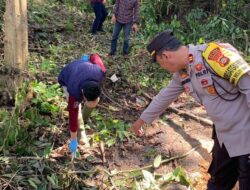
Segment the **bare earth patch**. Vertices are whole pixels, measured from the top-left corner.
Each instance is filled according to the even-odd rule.
[[[212,127],[208,125],[204,125],[187,117],[185,118],[178,115],[170,111],[166,111],[161,117],[161,118],[155,121],[152,125],[145,128],[145,136],[132,140],[121,145],[118,145],[107,150],[108,168],[111,170],[117,169],[118,170],[125,170],[137,168],[152,164],[155,157],[159,154],[164,158],[172,157],[178,155],[183,155],[193,148],[197,149],[191,153],[186,157],[182,159],[176,160],[162,166],[155,171],[158,173],[167,173],[173,171],[176,167],[181,166],[186,172],[189,178],[193,183],[196,190],[206,190],[206,185],[210,175],[207,172],[211,159],[211,151],[213,146],[212,133]],[[193,114],[199,117],[206,118],[206,112],[203,107],[197,104],[187,96],[183,95],[175,102],[171,106],[179,109],[184,112]],[[182,189],[183,187],[172,186],[167,189]],[[238,188],[233,189],[237,190]]]

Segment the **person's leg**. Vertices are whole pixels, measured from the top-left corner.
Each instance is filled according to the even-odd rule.
[[[238,157],[239,167],[238,169],[239,173],[239,184],[240,190],[250,190],[250,154],[246,155],[240,156]]]
[[[104,4],[102,4],[101,7],[102,12],[101,10],[102,15],[99,25],[97,29],[97,31],[104,31],[103,28],[103,24],[108,14],[108,13]]]
[[[93,110],[97,105],[99,101],[99,98],[95,99],[97,100],[91,101],[86,101],[83,108],[82,113],[82,118],[84,122],[87,122],[88,118],[89,118],[91,113]]]
[[[92,6],[95,13],[95,19],[92,26],[92,34],[96,34],[98,27],[100,24],[102,17],[102,8],[100,3],[93,3]]]
[[[79,144],[85,145],[87,147],[91,146],[89,145],[89,141],[86,134],[84,123],[82,115],[82,107],[80,103],[79,107],[78,118],[78,122],[79,126],[78,128],[77,137]]]
[[[86,123],[91,114],[91,113],[93,110],[97,105],[99,101],[99,98],[95,99],[97,100],[91,101],[86,101],[81,111],[81,106],[80,108],[79,115],[78,119],[80,124],[79,125],[78,136],[78,140],[80,144],[86,144],[84,145],[89,146],[89,142],[87,138],[85,130],[84,123]]]
[[[116,51],[117,46],[117,42],[120,32],[122,28],[122,24],[118,22],[116,22],[114,27],[112,37],[111,44],[111,48],[110,55],[114,55]]]
[[[127,23],[129,24],[125,24],[123,29],[124,31],[124,41],[123,50],[123,54],[126,55],[129,53],[129,40],[132,27],[132,23]]]
[[[209,181],[208,182],[207,189],[210,190],[231,190],[235,185],[237,181],[238,177],[238,169],[237,171],[238,166],[238,162],[236,158],[230,158],[224,144],[221,148],[214,130],[214,146],[212,152],[212,161],[208,171],[210,173],[211,177]]]

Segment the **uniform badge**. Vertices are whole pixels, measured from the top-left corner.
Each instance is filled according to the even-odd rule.
[[[180,73],[180,77],[183,79],[188,77],[188,74],[186,73]]]
[[[198,79],[200,83],[202,88],[208,87],[213,85],[213,82],[211,76],[203,76]]]
[[[194,58],[192,54],[189,54],[188,59],[189,59],[189,63],[192,63],[194,60]]]
[[[191,94],[189,93],[193,92],[193,88],[191,84],[186,84],[185,86],[184,84],[184,89],[187,94]]]
[[[190,87],[188,86],[183,87],[185,88],[185,91],[188,95],[190,92]]]
[[[223,47],[218,44],[214,43],[209,43],[207,48],[202,54],[205,59],[211,68],[213,69],[216,74],[223,78],[227,80],[231,83],[236,86],[238,82],[242,76],[250,71],[250,67],[248,63],[237,53],[236,53],[230,49],[223,48]]]
[[[185,70],[181,70],[179,73],[181,79],[184,79],[188,77],[189,76],[186,70],[184,69]]]
[[[208,80],[206,79],[202,79],[201,82],[202,87],[209,85],[208,84]]]
[[[212,95],[216,95],[217,94],[215,89],[213,85],[209,86],[207,88],[208,93]]]
[[[203,67],[201,63],[199,63],[195,65],[195,70],[199,72],[200,71],[204,68]]]
[[[214,49],[213,49],[208,56],[208,59],[216,62],[220,64],[221,67],[225,67],[230,61],[230,59],[223,54],[219,47],[218,47]]]

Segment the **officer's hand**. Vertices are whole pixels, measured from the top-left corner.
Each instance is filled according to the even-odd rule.
[[[135,22],[135,24],[133,24],[132,28],[135,33],[136,31],[136,34],[139,30],[138,26]]]
[[[144,135],[144,131],[143,130],[142,125],[146,123],[141,119],[138,119],[138,120],[133,123],[133,124],[129,129],[129,131],[134,133],[138,136],[140,136]]]
[[[116,22],[116,18],[114,14],[112,16],[112,23],[115,24]]]
[[[78,144],[77,139],[71,139],[69,144],[69,148],[74,157],[76,157],[76,152]]]

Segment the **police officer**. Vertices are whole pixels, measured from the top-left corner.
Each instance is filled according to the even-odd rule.
[[[86,122],[90,115],[92,111],[97,105],[99,101],[99,97],[101,92],[101,84],[105,77],[106,69],[101,59],[98,54],[91,54],[90,59],[88,55],[86,55],[81,59],[76,60],[65,66],[60,73],[58,79],[59,84],[62,86],[68,102],[69,120],[70,139],[69,148],[75,158],[78,144],[78,141],[88,146],[88,141],[85,133],[84,122]],[[82,111],[81,110],[81,103],[85,101]]]
[[[153,39],[147,48],[154,60],[158,62],[160,66],[169,72],[173,73],[172,79],[169,85],[158,93],[137,121],[135,121],[130,130],[139,136],[143,135],[142,125],[145,123],[150,124],[184,91],[205,107],[208,115],[212,120],[214,124],[214,145],[212,153],[212,162],[208,171],[211,176],[207,186],[208,190],[231,190],[239,179],[240,190],[250,190],[250,94],[250,67],[230,44],[217,43],[213,42],[208,44],[194,46],[194,45],[185,46],[175,37],[171,31],[161,33]]]

